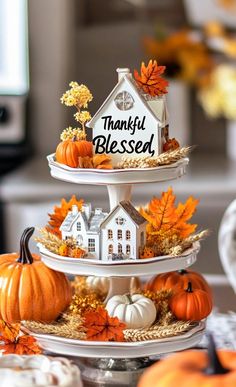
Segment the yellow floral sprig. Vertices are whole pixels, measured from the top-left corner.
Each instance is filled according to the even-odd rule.
[[[92,93],[90,91],[87,86],[83,84],[79,84],[73,81],[69,83],[70,89],[65,92],[62,96],[60,100],[61,100],[61,103],[71,107],[74,106],[77,110],[77,111],[74,115],[75,120],[81,124],[83,134],[86,138],[85,129],[85,125],[91,118],[89,111],[83,110],[80,109],[84,108],[82,109],[87,109],[88,107],[88,103],[92,101],[93,97]]]
[[[69,127],[63,130],[60,136],[60,139],[63,141],[70,139],[76,138],[76,140],[85,140],[86,138],[86,136],[84,132],[79,128],[72,128],[70,125]]]

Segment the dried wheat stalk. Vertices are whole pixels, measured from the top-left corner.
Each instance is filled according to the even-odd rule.
[[[31,331],[36,333],[47,334],[52,334],[54,335],[72,339],[85,340],[86,338],[85,328],[83,326],[83,321],[80,316],[64,316],[63,321],[47,324],[34,321],[23,321],[22,324],[23,326]]]
[[[171,324],[167,325],[161,325],[157,324],[148,329],[128,329],[124,330],[124,336],[126,341],[130,342],[150,340],[168,338],[166,337],[171,337],[182,334],[190,330],[193,326],[194,325],[190,322],[176,321]]]
[[[36,242],[40,243],[50,251],[56,253],[58,253],[60,248],[64,242],[54,234],[48,231],[47,230],[46,228],[42,228],[38,230],[40,231],[41,237],[36,237],[35,240]]]
[[[193,148],[194,147],[188,146],[186,147],[178,148],[178,149],[171,151],[165,152],[161,154],[158,156],[153,157],[147,156],[135,158],[129,157],[122,157],[122,161],[118,164],[118,168],[124,169],[127,168],[147,168],[160,166],[167,165],[174,163],[183,158],[187,157]]]
[[[194,242],[204,239],[208,236],[209,236],[210,231],[207,229],[195,234],[190,236],[184,240],[183,241],[182,243],[173,247],[169,250],[169,254],[172,256],[177,256],[184,252],[187,249],[191,247]]]

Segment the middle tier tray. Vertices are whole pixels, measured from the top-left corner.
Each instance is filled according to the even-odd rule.
[[[177,257],[170,256],[163,256],[146,259],[129,260],[119,261],[106,261],[82,258],[74,258],[64,257],[51,252],[39,243],[38,246],[44,263],[49,267],[55,270],[69,274],[91,276],[89,275],[108,277],[121,277],[142,276],[156,274],[183,269],[184,269],[190,266],[196,261],[198,253],[200,249],[200,242],[195,242],[192,247]]]

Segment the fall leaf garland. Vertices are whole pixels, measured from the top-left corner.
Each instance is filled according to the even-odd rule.
[[[158,96],[160,96],[168,92],[167,91],[166,87],[168,86],[168,81],[167,81],[161,77],[165,70],[165,66],[158,66],[156,60],[152,61],[151,59],[146,67],[145,62],[142,62],[141,67],[140,76],[136,68],[134,71],[134,77],[136,81],[137,84],[144,93],[148,94],[153,97]]]
[[[126,325],[120,321],[117,317],[110,317],[105,309],[100,307],[95,311],[89,311],[83,315],[85,320],[84,325],[87,331],[87,340],[98,341],[117,341],[119,342],[124,341],[124,335],[123,331],[126,327]]]
[[[0,333],[1,331],[0,342],[2,343],[0,347],[0,351],[2,351],[4,355],[9,354],[30,355],[43,353],[41,349],[37,344],[35,338],[29,335],[21,334],[20,324],[10,324],[0,319]]]

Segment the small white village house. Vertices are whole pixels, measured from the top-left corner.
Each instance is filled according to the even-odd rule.
[[[101,224],[101,255],[102,259],[107,260],[110,254],[124,254],[125,257],[132,258],[139,258],[139,248],[144,246],[146,242],[146,221],[133,206],[129,201],[121,201],[110,213]]]
[[[168,118],[165,96],[155,97],[142,93],[136,84],[128,68],[117,69],[118,75],[118,83],[87,125],[93,129],[93,144],[95,153],[105,153],[111,156],[114,165],[121,161],[122,156],[138,157],[146,155],[154,156],[163,152],[163,144],[168,136]]]
[[[139,248],[144,246],[146,242],[146,221],[133,206],[129,201],[122,201],[108,214],[103,212],[101,208],[96,208],[93,212],[90,203],[83,204],[82,211],[78,211],[78,206],[74,205],[62,224],[60,228],[63,240],[72,237],[77,241],[78,246],[84,246],[88,251],[88,256],[95,259],[108,260],[115,256],[137,259],[139,256]]]

